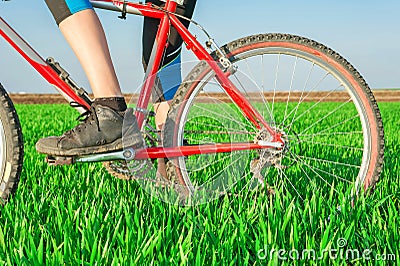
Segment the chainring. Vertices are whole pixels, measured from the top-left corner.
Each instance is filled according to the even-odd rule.
[[[150,171],[153,166],[152,162],[148,158],[147,160],[129,161],[131,162],[123,161],[109,161],[103,162],[103,165],[109,173],[119,179],[126,180],[134,180],[143,179],[146,174]]]

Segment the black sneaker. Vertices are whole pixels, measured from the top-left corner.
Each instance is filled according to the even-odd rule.
[[[66,132],[61,137],[49,137],[41,139],[36,143],[36,150],[40,153],[56,156],[78,156],[120,150],[128,146],[137,148],[143,146],[144,141],[137,124],[136,118],[133,114],[132,108],[128,108],[125,112],[118,112],[108,107],[100,105],[94,103],[86,114],[86,118],[78,125],[72,129]],[[122,142],[122,134],[124,122],[124,114],[125,116],[125,127],[129,129],[129,134],[124,133],[124,146]]]

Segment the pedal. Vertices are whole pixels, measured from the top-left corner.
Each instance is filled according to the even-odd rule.
[[[52,166],[70,165],[74,163],[74,158],[72,157],[63,157],[47,155],[46,160],[47,163]]]

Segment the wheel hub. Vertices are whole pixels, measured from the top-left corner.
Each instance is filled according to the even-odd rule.
[[[274,166],[281,169],[286,168],[285,166],[281,165],[281,161],[283,157],[289,149],[289,140],[288,136],[285,131],[279,128],[273,128],[276,133],[280,135],[280,138],[283,142],[283,148],[272,148],[262,149],[258,150],[259,158],[267,166]],[[274,139],[272,135],[265,129],[261,129],[256,135],[254,141],[256,144],[260,141],[272,142]]]
[[[264,178],[261,174],[261,170],[266,167],[270,167],[272,166],[279,169],[284,169],[288,167],[281,164],[282,159],[288,150],[289,148],[289,142],[288,135],[281,129],[277,128],[273,128],[276,133],[280,135],[280,137],[283,142],[283,148],[273,148],[259,149],[258,152],[259,157],[252,160],[250,166],[250,170],[253,174],[253,179],[257,179],[263,188],[265,185]],[[272,135],[265,129],[261,129],[256,135],[254,139],[254,143],[258,143],[261,141],[268,142],[272,142],[274,139]]]

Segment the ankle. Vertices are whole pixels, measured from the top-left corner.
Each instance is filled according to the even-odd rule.
[[[96,98],[93,103],[99,105],[105,106],[110,108],[118,112],[124,112],[127,108],[127,106],[124,97],[105,97],[103,98]]]

